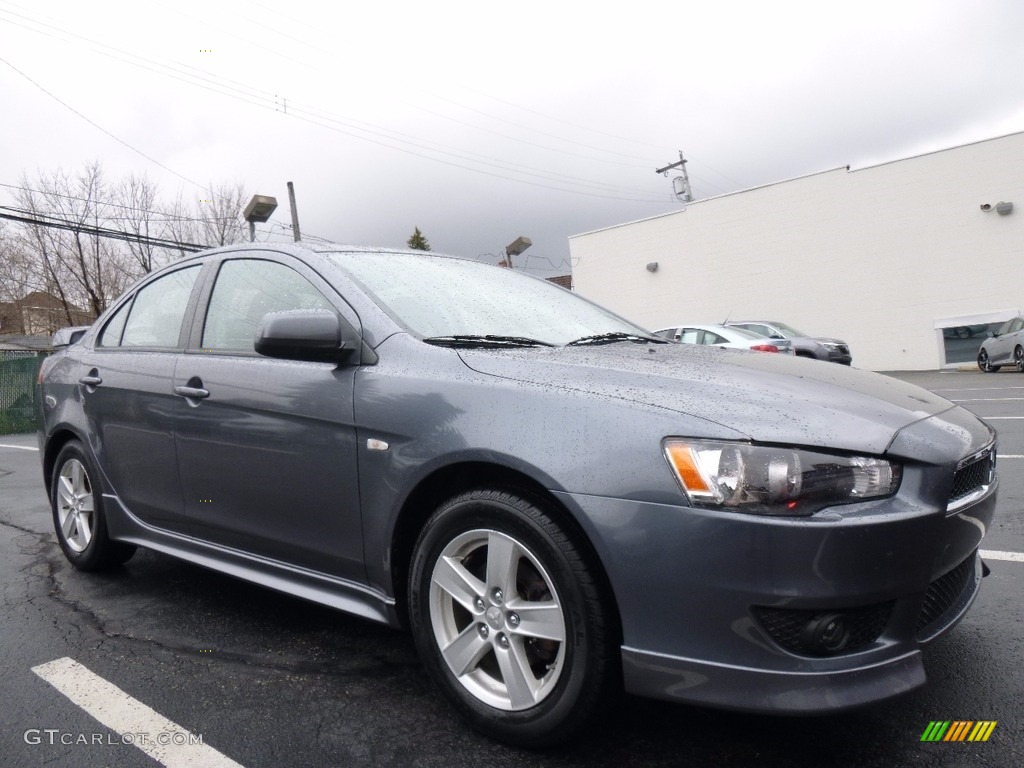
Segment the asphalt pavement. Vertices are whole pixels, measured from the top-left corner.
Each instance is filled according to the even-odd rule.
[[[545,753],[511,749],[475,735],[455,716],[423,673],[408,635],[143,550],[122,569],[107,575],[79,574],[68,565],[54,542],[34,434],[0,438],[0,766],[103,766],[208,765],[275,766],[705,766],[1014,766],[1024,764],[1024,719],[1020,712],[1024,683],[1023,563],[1012,558],[1024,552],[1024,375],[1005,372],[989,375],[959,372],[895,374],[962,404],[989,421],[999,432],[1000,499],[996,520],[983,545],[992,574],[962,625],[924,652],[929,684],[897,699],[846,714],[809,718],[754,716],[624,697],[575,744]],[[997,721],[988,742],[921,742],[926,727],[936,721]],[[89,695],[94,680],[106,685],[101,696]]]

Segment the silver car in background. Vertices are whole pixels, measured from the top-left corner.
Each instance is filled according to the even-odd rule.
[[[1014,365],[1017,371],[1024,372],[1024,317],[1015,317],[1005,322],[988,338],[981,344],[977,360],[978,366],[981,371],[990,373],[999,371],[1003,365]]]
[[[189,256],[147,276],[111,305],[86,333],[46,359],[40,372],[39,447],[57,542],[72,565],[87,572],[126,566],[137,547],[145,547],[374,621],[410,629],[426,670],[460,716],[494,739],[538,748],[579,734],[616,692],[754,712],[815,714],[871,704],[923,685],[922,648],[960,622],[978,593],[984,571],[978,547],[992,522],[997,496],[995,432],[972,413],[930,392],[881,375],[775,354],[747,354],[669,342],[557,285],[507,269],[429,253],[354,248],[332,244],[245,244]]]
[[[792,343],[786,339],[767,339],[763,336],[740,328],[711,324],[683,324],[654,331],[656,335],[682,343],[754,351],[793,355]]]

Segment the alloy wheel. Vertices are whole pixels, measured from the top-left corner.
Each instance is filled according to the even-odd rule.
[[[479,701],[503,711],[521,711],[537,705],[551,693],[563,673],[566,642],[566,618],[552,579],[536,556],[523,543],[500,531],[481,529],[466,532],[454,538],[438,557],[431,576],[429,606],[431,626],[441,655],[458,682]]]
[[[76,552],[83,552],[89,545],[93,538],[94,522],[94,503],[91,483],[85,468],[78,459],[72,458],[65,462],[59,474],[57,493],[59,522],[62,534],[69,547]]]

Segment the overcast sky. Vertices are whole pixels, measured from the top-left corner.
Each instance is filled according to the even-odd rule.
[[[569,272],[568,236],[679,209],[670,179],[653,172],[685,154],[694,196],[699,199],[846,165],[858,167],[1024,130],[1024,4],[1018,0],[803,2],[515,2],[263,2],[258,0],[91,2],[0,0],[0,184],[17,185],[20,178],[100,160],[109,176],[146,172],[169,199],[180,191],[201,200],[208,181],[242,181],[248,193],[274,195],[281,204],[273,222],[289,224],[286,181],[295,182],[302,232],[358,245],[402,246],[417,225],[436,251],[495,260],[507,243],[524,234],[534,243],[515,263],[543,275]],[[267,225],[261,239],[287,239],[285,227]],[[10,188],[0,186],[0,204],[11,204]]]

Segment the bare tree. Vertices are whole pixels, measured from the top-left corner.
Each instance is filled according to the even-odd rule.
[[[186,202],[183,191],[179,190],[178,195],[170,206],[164,206],[166,212],[161,225],[161,236],[168,240],[180,243],[189,243],[202,244],[199,236],[195,213],[190,204]],[[177,258],[185,257],[190,251],[180,248],[175,251]]]
[[[19,203],[32,217],[60,223],[61,228],[30,224],[23,225],[28,235],[27,241],[35,251],[44,275],[53,282],[70,318],[70,304],[77,303],[95,315],[99,315],[116,295],[110,289],[109,283],[117,283],[114,273],[124,269],[123,259],[111,258],[112,252],[100,236],[85,231],[108,225],[110,217],[109,197],[100,163],[91,163],[74,177],[59,169],[52,174],[41,173],[36,181],[32,183],[23,175],[21,187],[15,195]]]
[[[100,163],[94,162],[73,175],[58,168],[54,173],[40,172],[34,180],[22,175],[21,188],[15,194],[23,215],[32,221],[5,226],[0,231],[0,301],[14,301],[36,290],[58,298],[67,324],[80,322],[82,308],[96,317],[136,279],[169,261],[194,249],[152,243],[152,237],[179,244],[220,245],[241,241],[245,230],[241,214],[245,197],[242,184],[211,184],[204,200],[187,201],[181,192],[171,205],[159,203],[157,187],[145,174],[131,175],[108,185]]]
[[[138,240],[126,240],[127,247],[132,257],[144,274],[152,272],[158,261],[158,248],[147,241],[150,237],[157,236],[161,224],[154,218],[157,195],[156,185],[144,174],[139,175],[131,174],[120,182],[114,190],[114,199],[121,209],[117,218],[122,225],[120,229],[137,236]]]
[[[241,215],[245,202],[245,194],[243,185],[239,183],[232,184],[224,183],[216,184],[210,183],[208,193],[209,197],[203,199],[197,210],[202,215],[198,215],[200,236],[205,244],[212,246],[219,246],[244,241],[244,224]]]

